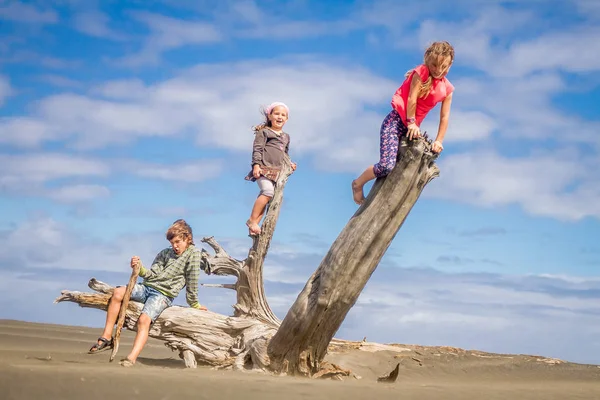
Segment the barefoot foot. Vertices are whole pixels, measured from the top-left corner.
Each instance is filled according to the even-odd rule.
[[[357,183],[355,182],[357,181],[353,180],[352,183],[353,198],[355,203],[359,205],[361,205],[364,201],[365,200],[363,192],[363,187]]]
[[[250,220],[248,220],[247,219],[246,224],[249,229],[250,236],[251,235],[258,235],[261,233],[261,229],[259,225],[255,223]]]

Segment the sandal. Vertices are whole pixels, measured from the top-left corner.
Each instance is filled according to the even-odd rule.
[[[112,337],[110,340],[106,339],[107,338],[99,337],[97,341],[102,343],[97,343],[92,346],[88,352],[88,354],[93,354],[101,352],[113,348],[113,341]]]
[[[125,359],[120,360],[120,365],[124,367],[131,367],[135,365],[136,364],[127,358],[123,358]]]

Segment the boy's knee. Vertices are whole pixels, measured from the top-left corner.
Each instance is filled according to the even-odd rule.
[[[139,327],[148,327],[150,326],[152,321],[150,317],[146,314],[145,313],[141,313],[139,318],[138,319],[137,323]]]
[[[121,302],[123,299],[125,293],[126,287],[122,286],[118,287],[117,287],[114,289],[112,298],[113,300]]]

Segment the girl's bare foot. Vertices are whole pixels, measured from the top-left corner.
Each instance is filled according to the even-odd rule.
[[[357,181],[353,179],[352,184],[353,198],[355,203],[359,205],[361,205],[364,201],[365,200],[363,192],[363,187],[359,185],[355,182]]]
[[[261,229],[259,225],[255,223],[254,224],[251,220],[247,220],[246,223],[246,224],[249,229],[250,236],[251,235],[258,235],[261,233]]]

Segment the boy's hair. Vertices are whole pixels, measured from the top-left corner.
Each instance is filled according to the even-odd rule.
[[[176,237],[180,237],[188,240],[190,244],[194,245],[192,229],[186,221],[182,219],[178,219],[169,227],[166,233],[166,238],[170,241]]]
[[[426,50],[424,54],[424,64],[428,65],[429,61],[437,59],[440,56],[446,57],[450,57],[450,62],[452,63],[454,59],[454,49],[450,43],[446,41],[439,41],[431,44]],[[431,89],[433,80],[430,74],[427,80],[421,84],[421,88],[419,92],[419,98],[425,98],[429,93]],[[413,70],[412,69],[407,72],[405,76],[408,77]]]

